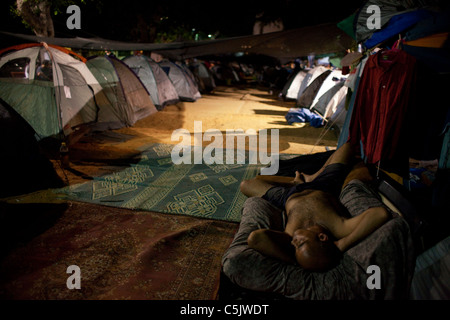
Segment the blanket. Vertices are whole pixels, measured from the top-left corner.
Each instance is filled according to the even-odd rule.
[[[291,108],[285,116],[286,119],[289,124],[292,124],[298,122],[302,123],[305,122],[309,122],[311,126],[318,128],[323,126],[323,118],[306,108]]]
[[[125,209],[80,202],[70,202],[66,204],[52,204],[0,205],[2,251],[0,263],[0,300],[126,300],[205,300],[216,299],[219,282],[221,256],[231,241],[237,227],[235,223]],[[80,272],[80,289],[69,289],[67,283],[77,283],[68,278],[75,274],[68,267],[77,266]]]
[[[280,231],[284,230],[282,212],[267,201],[258,197],[251,197],[244,203],[243,214],[239,229],[232,243],[225,253],[222,260],[224,274],[232,283],[245,290],[251,290],[258,298],[258,293],[265,294],[269,293],[285,298],[303,300],[336,300],[379,299],[408,299],[415,259],[412,239],[408,225],[404,219],[393,213],[393,218],[386,223],[361,242],[344,253],[340,263],[334,268],[326,272],[309,272],[297,265],[285,263],[269,257],[264,256],[255,250],[248,247],[247,238],[253,230],[267,228]],[[358,209],[351,214],[358,215],[369,207],[376,205],[378,200],[374,198],[365,203],[361,195],[365,190],[354,189],[355,193],[349,193],[340,201]]]

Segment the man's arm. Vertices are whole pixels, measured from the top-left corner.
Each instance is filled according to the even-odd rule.
[[[295,177],[281,176],[259,175],[255,177],[255,179],[269,183],[273,185],[280,186],[290,187],[300,183],[304,182],[301,177],[301,175],[297,170],[295,173]]]
[[[355,245],[359,242],[364,239],[386,222],[390,217],[386,209],[382,207],[372,207],[365,211],[361,214],[357,216],[347,220],[343,220],[343,228],[341,228],[340,232],[336,234],[340,239],[335,242],[336,246],[343,252]]]
[[[292,238],[290,235],[284,232],[266,229],[260,229],[254,231],[249,235],[248,240],[248,244],[250,248],[254,249],[262,254],[285,262],[292,263],[296,263],[295,256],[295,247],[291,244]]]
[[[295,178],[283,176],[279,176],[259,175],[254,178],[247,180],[242,181],[240,185],[240,191],[248,197],[260,197],[264,195],[271,187],[278,186],[290,187],[296,184],[301,183],[300,173],[296,172]]]

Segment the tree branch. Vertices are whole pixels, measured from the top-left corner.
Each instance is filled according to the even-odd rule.
[[[33,30],[33,31],[37,36],[54,37],[54,29],[53,22],[50,11],[51,3],[45,0],[16,0],[17,10],[18,13],[22,18]]]

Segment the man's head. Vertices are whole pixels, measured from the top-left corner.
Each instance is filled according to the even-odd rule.
[[[328,230],[319,225],[314,225],[305,229],[296,229],[293,235],[292,244],[295,248],[295,256],[298,263],[306,270],[324,272],[336,266],[340,259],[342,254],[334,243],[334,238]]]

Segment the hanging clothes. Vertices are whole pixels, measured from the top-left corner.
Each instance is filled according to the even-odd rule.
[[[407,110],[416,76],[416,59],[402,50],[381,50],[369,57],[366,64],[358,86],[349,131],[349,141],[355,144],[362,142],[363,151],[367,162],[373,164],[385,159],[392,159],[397,152],[401,135],[402,124]]]

